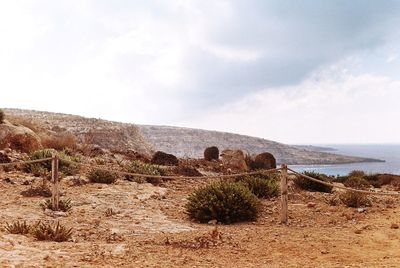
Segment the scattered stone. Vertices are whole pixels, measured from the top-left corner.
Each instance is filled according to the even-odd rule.
[[[211,220],[207,223],[211,225],[216,225],[217,224],[217,220],[213,219],[215,220]]]
[[[67,217],[68,215],[68,213],[67,212],[59,211],[54,211],[50,209],[46,209],[44,212],[45,215],[56,218],[57,217]]]
[[[367,209],[365,208],[358,208],[357,211],[358,213],[362,213],[367,211]]]
[[[399,229],[399,224],[395,223],[392,223],[391,225],[391,229]]]
[[[357,229],[353,232],[356,234],[361,234],[362,233],[362,229]]]
[[[310,203],[307,203],[307,207],[310,208],[315,208],[316,207],[316,203],[312,202],[308,202]]]

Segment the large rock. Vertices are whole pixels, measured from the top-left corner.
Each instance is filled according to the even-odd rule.
[[[246,163],[246,157],[243,151],[239,150],[235,150],[225,149],[221,154],[222,161],[224,166],[230,168],[234,170],[248,170],[248,167]]]
[[[204,159],[208,161],[217,160],[219,159],[219,150],[216,146],[212,146],[205,149],[204,154]]]
[[[270,153],[266,152],[259,154],[255,157],[254,161],[251,161],[250,167],[252,168],[250,169],[275,169],[276,167],[276,160],[274,156]]]
[[[24,126],[20,125],[14,125],[6,121],[2,124],[0,124],[0,149],[10,148],[16,150],[23,152],[29,152],[41,148],[41,144],[39,136],[35,134],[32,130]]]
[[[152,165],[153,164],[170,166],[174,166],[178,165],[179,161],[178,161],[177,157],[171,154],[165,153],[166,152],[157,151],[153,156],[151,160]]]

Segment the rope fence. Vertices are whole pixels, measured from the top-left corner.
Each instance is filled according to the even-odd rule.
[[[383,195],[396,196],[400,196],[400,193],[398,192],[376,192],[364,190],[356,189],[343,186],[337,185],[323,181],[319,180],[301,173],[295,171],[289,168],[287,169],[290,171],[294,174],[302,177],[315,182],[328,186],[335,188],[341,189],[343,190],[355,192],[364,194],[377,195]]]
[[[52,196],[51,200],[53,209],[58,211],[59,205],[59,199],[60,195],[59,190],[59,183],[58,174],[59,162],[63,162],[71,164],[115,173],[121,175],[148,178],[156,178],[164,180],[189,179],[215,179],[232,178],[249,175],[274,173],[279,171],[281,179],[280,181],[281,199],[281,215],[280,213],[281,223],[287,224],[288,220],[288,184],[289,174],[293,174],[314,182],[322,184],[331,187],[353,192],[364,194],[386,196],[400,196],[400,192],[376,192],[351,188],[323,181],[298,172],[288,167],[284,164],[279,168],[249,172],[231,174],[196,176],[178,176],[152,175],[129,172],[108,168],[98,165],[81,163],[64,159],[60,159],[57,155],[53,155],[53,157],[33,160],[5,163],[1,163],[0,167],[7,166],[11,166],[38,163],[52,160],[52,172],[51,170],[52,178]]]
[[[61,162],[65,162],[71,164],[88,167],[89,168],[98,169],[103,171],[107,171],[122,175],[126,175],[130,176],[146,178],[156,178],[165,180],[186,179],[207,179],[228,178],[232,178],[249,175],[263,174],[272,173],[281,170],[281,168],[272,169],[266,170],[262,170],[251,172],[240,173],[232,174],[212,175],[200,176],[178,176],[156,175],[152,175],[137,173],[128,172],[116,170],[110,168],[106,168],[99,165],[85,164],[73,161],[62,159],[60,159]]]

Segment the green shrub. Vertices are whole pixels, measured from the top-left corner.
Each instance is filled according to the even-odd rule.
[[[5,118],[5,114],[3,110],[1,108],[0,111],[0,124],[3,123]]]
[[[157,166],[150,164],[144,163],[138,160],[135,160],[130,163],[131,164],[125,168],[127,172],[140,174],[149,175],[161,176],[166,174],[165,170]],[[138,177],[133,178],[133,176],[129,175],[124,176],[129,180],[131,180],[140,183],[144,182],[148,182],[154,184],[159,184],[161,181],[161,179],[156,177],[152,178],[152,177],[148,178]]]
[[[67,212],[71,210],[72,208],[72,203],[71,199],[60,199],[59,202],[59,211]],[[40,207],[41,206],[43,210],[49,209],[51,210],[53,209],[51,200],[50,199],[46,199],[44,202],[40,203]]]
[[[370,188],[371,184],[366,180],[362,177],[349,177],[348,179],[344,181],[344,185],[347,187],[358,189],[365,189]]]
[[[348,177],[361,177],[361,178],[365,176],[366,175],[364,171],[360,170],[355,170],[351,171],[348,175]]]
[[[308,179],[298,175],[294,181],[296,185],[300,188],[304,190],[331,193],[333,188],[332,186],[328,186],[317,182],[312,181]],[[330,182],[330,181],[329,177],[323,174],[314,172],[303,172],[304,175],[326,182]]]
[[[20,234],[24,235],[29,233],[31,229],[31,226],[24,221],[16,221],[10,224],[8,223],[6,223],[5,229],[8,233],[13,234]]]
[[[60,242],[68,241],[71,238],[72,234],[72,228],[67,228],[59,223],[59,222],[54,226],[51,225],[51,224],[39,222],[36,226],[33,231],[33,235],[39,240],[46,240]]]
[[[340,199],[346,206],[351,207],[357,208],[362,207],[371,206],[372,204],[371,200],[368,198],[366,194],[350,191],[346,191],[340,195]]]
[[[244,176],[246,177],[240,179],[239,183],[243,184],[246,187],[255,195],[260,198],[271,197],[277,196],[279,193],[279,187],[276,180],[267,178],[263,177],[265,176],[255,175],[251,175],[247,176]]]
[[[33,152],[29,156],[29,160],[35,160],[52,157],[54,153],[59,157],[60,161],[59,162],[59,172],[61,172],[61,175],[66,175],[70,176],[75,175],[79,172],[79,165],[69,163],[61,160],[74,161],[79,161],[79,159],[68,155],[64,151],[59,152],[53,149],[40,149],[42,150],[37,150]],[[51,172],[52,164],[51,160],[49,160],[44,162],[36,163],[26,165],[25,171],[32,173],[38,173],[38,171],[42,172],[43,170],[47,170],[47,172]]]
[[[115,182],[117,180],[118,176],[116,173],[110,171],[98,169],[94,169],[89,172],[88,177],[89,181],[93,183],[98,183],[111,184]]]
[[[259,206],[259,201],[255,195],[251,193],[249,189],[238,183],[216,182],[196,190],[188,197],[188,201],[185,206],[187,214],[192,218],[202,223],[204,223],[213,220],[227,224],[236,222],[254,220],[257,218]]]

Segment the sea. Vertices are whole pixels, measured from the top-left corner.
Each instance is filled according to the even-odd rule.
[[[385,162],[379,162],[357,163],[345,164],[323,165],[291,165],[290,168],[299,172],[308,171],[313,171],[330,175],[346,175],[353,170],[361,170],[367,173],[387,173],[400,175],[400,144],[325,144],[321,145],[316,145],[330,148],[335,150],[325,151],[337,154],[364,157],[385,160]]]

